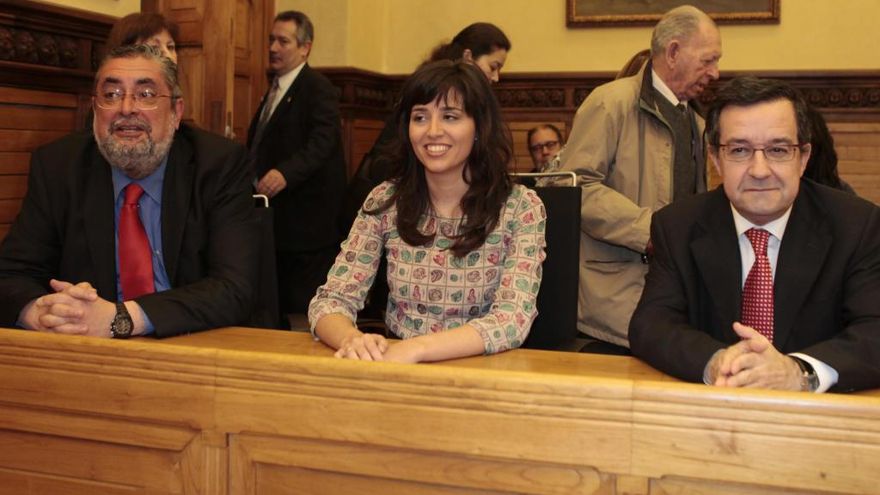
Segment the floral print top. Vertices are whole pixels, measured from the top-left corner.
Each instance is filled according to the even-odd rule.
[[[447,249],[454,243],[449,237],[457,232],[462,220],[426,215],[421,224],[422,232],[436,232],[433,243],[422,246],[411,246],[401,239],[396,228],[396,205],[374,216],[364,213],[364,209],[374,209],[394,193],[394,184],[385,181],[370,193],[338,255],[325,283],[318,290],[309,307],[309,320],[313,333],[316,322],[325,315],[339,313],[355,321],[375,276],[383,251],[388,261],[387,278],[389,286],[386,325],[398,337],[407,338],[457,327],[467,323],[477,329],[484,343],[484,353],[490,354],[517,347],[522,344],[537,313],[536,299],[542,276],[541,266],[545,256],[545,233],[546,215],[543,203],[533,190],[515,184],[502,210],[498,224],[481,247],[460,258]]]

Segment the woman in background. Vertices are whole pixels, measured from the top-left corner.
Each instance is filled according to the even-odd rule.
[[[178,26],[158,13],[132,13],[118,20],[113,26],[108,36],[107,47],[108,52],[114,48],[121,46],[140,44],[146,44],[158,48],[162,54],[177,64],[178,60],[176,46],[176,41],[179,36]]]
[[[821,113],[812,106],[808,106],[807,115],[810,121],[811,139],[811,150],[809,159],[802,177],[808,178],[818,183],[826,185],[852,194],[856,194],[853,188],[838,176],[838,157],[834,145],[834,140]]]
[[[544,234],[546,218],[543,204],[534,192],[511,182],[506,168],[512,154],[510,136],[502,122],[499,106],[484,75],[470,63],[442,61],[424,65],[406,81],[396,110],[391,177],[373,190],[363,205],[326,281],[310,304],[309,319],[313,332],[342,358],[410,362],[433,361],[507,350],[523,344],[536,313],[535,302],[540,282],[545,243]],[[404,341],[390,345],[382,335],[361,333],[354,322],[374,279],[383,253],[388,260],[388,304],[385,319],[388,329]]]

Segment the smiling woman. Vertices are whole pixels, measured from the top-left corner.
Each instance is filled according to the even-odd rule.
[[[511,143],[487,78],[469,62],[440,61],[423,66],[405,82],[395,117],[396,136],[385,152],[392,167],[390,179],[375,188],[364,203],[326,281],[310,304],[309,317],[313,332],[342,358],[407,362],[434,361],[484,353],[494,353],[521,346],[536,315],[535,303],[544,257],[546,216],[542,202],[533,191],[510,183],[506,167],[511,155]],[[354,323],[376,274],[383,251],[388,262],[389,290],[386,323],[389,330],[404,341],[391,345],[383,336],[362,333]]]

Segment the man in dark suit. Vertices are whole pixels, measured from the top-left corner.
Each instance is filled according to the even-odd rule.
[[[844,391],[880,387],[880,210],[872,203],[801,178],[810,154],[810,133],[805,104],[797,92],[785,83],[751,78],[735,79],[721,89],[706,122],[710,156],[723,180],[723,188],[668,206],[655,214],[650,231],[656,254],[650,265],[645,289],[629,328],[633,354],[661,370],[683,379],[722,386],[821,391]]]
[[[257,178],[256,192],[269,196],[275,211],[275,232],[279,282],[279,301],[282,313],[304,313],[318,286],[324,282],[337,252],[340,235],[337,222],[346,184],[346,175],[342,144],[337,91],[327,78],[310,68],[307,62],[314,36],[312,23],[304,13],[288,10],[276,16],[269,40],[269,65],[274,77],[268,92],[252,121],[248,137],[250,158]]]
[[[174,63],[149,46],[128,46],[115,49],[103,62],[96,76],[93,131],[68,135],[33,152],[28,187],[20,214],[0,248],[0,326],[94,336],[122,338],[148,333],[161,337],[210,328],[244,323],[252,312],[259,248],[248,241],[259,236],[254,216],[244,148],[222,138],[180,124],[183,104]]]

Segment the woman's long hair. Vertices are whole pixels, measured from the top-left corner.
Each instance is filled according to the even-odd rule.
[[[426,64],[409,77],[402,87],[400,100],[395,110],[397,130],[395,138],[383,151],[392,164],[390,179],[396,186],[392,196],[384,203],[365,213],[376,214],[395,204],[397,211],[396,225],[401,238],[410,245],[419,246],[433,242],[435,232],[421,232],[418,228],[420,220],[431,210],[430,200],[424,167],[415,154],[409,135],[410,114],[413,106],[428,104],[438,99],[445,100],[455,95],[460,98],[465,113],[475,120],[475,140],[462,175],[469,188],[459,203],[465,217],[450,249],[454,255],[460,257],[481,246],[498,223],[501,210],[513,187],[506,168],[512,157],[512,146],[509,131],[503,123],[499,106],[486,78],[479,69],[465,62],[453,62],[445,60]]]
[[[465,49],[469,49],[474,59],[499,49],[510,51],[511,47],[511,42],[500,28],[491,23],[477,22],[466,27],[455,36],[452,41],[435,47],[431,54],[429,61],[450,60],[454,61],[462,58]]]

